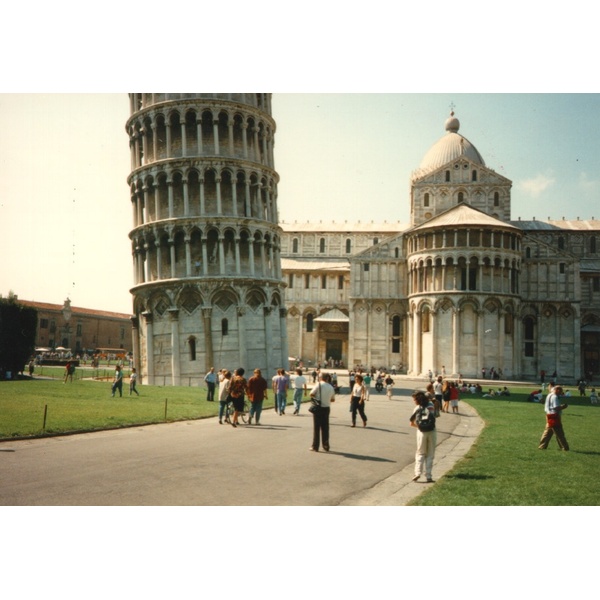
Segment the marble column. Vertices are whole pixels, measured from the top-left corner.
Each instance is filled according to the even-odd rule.
[[[146,332],[146,345],[145,349],[146,359],[146,368],[145,372],[146,378],[146,383],[149,385],[154,385],[155,381],[154,362],[154,357],[153,320],[153,316],[151,312],[147,311],[142,313],[142,318],[143,316]],[[140,372],[140,378],[143,379],[144,371]]]
[[[213,340],[212,337],[212,308],[208,307],[202,309],[205,334],[205,357],[206,362],[205,367],[205,371],[208,371],[214,364]]]
[[[171,358],[172,385],[176,386],[180,386],[180,358],[179,335],[179,310],[175,308],[168,309],[168,311],[171,323],[171,349],[172,353]]]

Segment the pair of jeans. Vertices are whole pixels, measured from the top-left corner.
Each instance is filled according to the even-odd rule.
[[[329,450],[329,423],[330,407],[322,407],[317,413],[313,413],[313,441],[311,447],[315,450],[319,450],[320,442],[325,450]]]
[[[263,400],[256,400],[250,403],[249,418],[252,419],[255,417],[255,423],[257,424],[259,423],[263,405]]]
[[[207,382],[207,401],[214,401],[215,390],[216,384],[212,382]]]
[[[228,400],[220,400],[219,403],[219,421],[221,422],[225,413],[225,410],[228,403]]]
[[[293,401],[296,411],[299,412],[301,404],[302,404],[303,389],[302,388],[298,388],[294,390],[294,394]]]
[[[351,399],[352,425],[356,425],[356,415],[358,411],[364,423],[366,423],[367,419],[366,415],[364,411],[364,402],[360,402],[360,397],[354,397],[354,395]]]
[[[276,395],[276,407],[277,411],[281,414],[285,413],[285,409],[287,405],[287,401],[285,392],[277,392]]]

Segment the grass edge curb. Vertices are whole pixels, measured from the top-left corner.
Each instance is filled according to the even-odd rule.
[[[453,468],[462,459],[477,440],[485,427],[485,423],[476,410],[464,400],[461,404],[462,412],[459,414],[460,418],[450,433],[450,437],[441,443],[437,445],[433,469],[435,479],[439,479]],[[361,491],[345,499],[340,505],[361,506],[405,506],[416,497],[427,491],[428,486],[414,484],[412,480],[414,473],[414,459],[411,463],[398,472],[375,485],[370,489]]]

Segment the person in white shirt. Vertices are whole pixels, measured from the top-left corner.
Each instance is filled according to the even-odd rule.
[[[363,427],[366,427],[367,423],[367,417],[364,408],[364,404],[366,396],[366,392],[362,375],[356,375],[354,385],[351,391],[351,405],[352,427],[356,427],[356,418],[357,412],[359,413],[363,422]]]
[[[318,404],[318,409],[313,412],[313,441],[310,450],[318,453],[321,441],[324,451],[330,451],[329,432],[329,419],[331,403],[335,401],[335,391],[329,382],[330,376],[324,373],[320,375],[320,379],[310,392],[310,396],[314,403]]]
[[[304,378],[302,369],[298,368],[296,371],[296,376],[292,383],[294,391],[293,401],[294,405],[294,415],[298,415],[301,407],[303,395],[305,396],[307,392],[307,381],[305,376]]]
[[[568,404],[561,404],[560,398],[563,394],[563,389],[559,384],[551,388],[546,398],[545,404],[546,422],[546,426],[539,443],[538,449],[547,449],[548,445],[555,433],[560,450],[569,451],[569,445],[566,439],[563,429],[561,415],[562,411],[567,408]]]
[[[443,399],[443,394],[442,390],[443,386],[443,378],[440,374],[437,378],[433,384],[433,388],[435,397],[434,407],[435,406],[436,417],[440,417],[440,411],[442,407]]]
[[[423,391],[416,390],[412,395],[415,406],[410,418],[410,426],[417,428],[417,447],[415,457],[415,474],[411,481],[415,482],[419,480],[422,475],[426,475],[426,481],[429,483],[433,482],[432,474],[432,470],[437,440],[435,425],[435,409],[434,405]]]

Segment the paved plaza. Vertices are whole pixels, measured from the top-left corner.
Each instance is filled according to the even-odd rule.
[[[372,390],[366,409],[369,426],[352,428],[348,394],[339,395],[331,411],[331,452],[309,452],[312,436],[312,417],[304,404],[300,416],[294,416],[291,409],[282,417],[271,410],[263,411],[262,425],[231,427],[214,418],[58,437],[0,443],[0,505],[155,506],[215,506],[244,505],[272,506],[375,505],[404,505],[432,484],[411,482],[414,466],[415,430],[408,425],[413,406],[410,394],[415,387],[424,384],[397,377],[393,400]],[[437,423],[438,435],[434,479],[438,479],[460,459],[478,436],[483,424],[474,411],[461,402],[460,415],[442,414]]]

